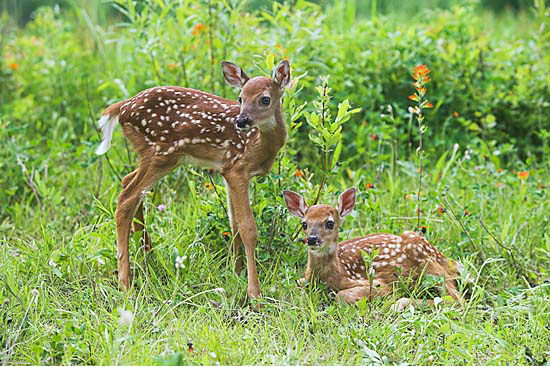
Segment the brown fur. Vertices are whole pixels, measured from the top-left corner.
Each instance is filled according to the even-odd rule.
[[[308,260],[303,281],[317,279],[338,292],[338,297],[351,304],[365,297],[371,298],[392,293],[394,283],[401,278],[417,279],[424,274],[430,274],[436,276],[444,276],[446,290],[455,301],[463,302],[457,291],[455,281],[459,275],[457,262],[446,257],[434,246],[422,236],[414,232],[405,232],[400,236],[388,234],[373,234],[358,238],[348,240],[338,243],[339,229],[343,219],[340,213],[351,211],[355,198],[355,191],[347,190],[341,197],[338,210],[328,205],[316,205],[308,207],[299,194],[286,191],[284,193],[287,205],[292,214],[300,217],[306,225],[306,236],[315,236],[319,238],[318,244],[309,246],[308,253]],[[368,269],[362,254],[372,255],[373,251],[378,251]],[[410,304],[420,304],[418,300],[402,299],[398,302],[400,308]],[[327,226],[327,221],[334,221],[334,228],[330,230]],[[368,273],[373,272],[372,284]],[[432,304],[431,299],[427,304]]]
[[[130,230],[134,216],[139,220],[134,225],[134,230],[143,230],[142,242],[147,249],[151,249],[151,242],[144,226],[142,199],[144,194],[161,178],[183,162],[189,162],[218,170],[224,178],[227,184],[229,211],[234,238],[235,270],[240,271],[243,265],[239,254],[241,246],[245,247],[248,275],[248,293],[250,297],[258,297],[260,292],[254,255],[257,238],[257,230],[249,200],[249,184],[252,177],[269,173],[276,155],[286,141],[287,133],[281,108],[282,93],[289,80],[289,65],[284,61],[277,69],[274,79],[263,77],[249,78],[235,64],[223,63],[224,75],[231,85],[242,87],[241,95],[242,103],[225,99],[205,92],[173,86],[150,88],[125,101],[118,102],[106,108],[103,114],[118,118],[125,137],[129,140],[139,156],[138,168],[123,179],[123,189],[119,196],[116,212],[119,283],[127,289],[130,283],[130,270],[128,245]],[[235,119],[245,111],[254,123],[250,130],[241,130],[235,126]],[[269,106],[259,103],[262,96],[268,96],[272,99]]]

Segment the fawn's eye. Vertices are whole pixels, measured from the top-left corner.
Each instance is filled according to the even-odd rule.
[[[307,222],[302,222],[302,227],[305,231],[307,228]]]
[[[261,103],[266,106],[270,104],[270,97],[265,96],[261,98]]]
[[[330,220],[326,222],[326,226],[328,230],[329,228],[330,230],[334,229],[335,224],[334,221]]]
[[[239,104],[242,104],[242,99],[239,95],[238,100]]]

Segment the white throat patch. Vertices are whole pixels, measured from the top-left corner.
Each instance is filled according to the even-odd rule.
[[[274,116],[273,115],[270,119],[262,120],[256,122],[256,124],[258,127],[260,129],[265,131],[266,130],[270,130],[274,129],[276,125],[276,121]]]

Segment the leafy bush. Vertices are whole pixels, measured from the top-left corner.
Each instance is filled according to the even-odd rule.
[[[209,6],[151,1],[142,3],[138,9],[132,1],[120,1],[115,4],[124,20],[107,27],[93,24],[83,8],[64,13],[50,8],[41,8],[23,31],[4,33],[0,101],[4,135],[19,142],[2,154],[16,155],[23,163],[34,155],[49,151],[55,154],[84,153],[78,164],[89,165],[95,162],[91,146],[99,140],[94,125],[100,110],[111,102],[129,97],[142,89],[159,84],[186,85],[232,97],[236,93],[222,82],[219,60],[229,59],[242,65],[252,74],[269,74],[262,59],[271,52],[275,58],[289,57],[303,89],[297,97],[297,104],[312,100],[319,76],[330,75],[336,101],[349,100],[351,105],[362,109],[347,125],[342,154],[350,168],[377,161],[379,154],[392,149],[395,161],[411,158],[409,146],[415,135],[410,130],[407,96],[410,91],[409,69],[419,63],[428,63],[433,71],[433,100],[435,107],[429,117],[432,122],[426,136],[431,150],[439,154],[457,143],[492,156],[499,167],[548,152],[548,66],[546,52],[549,43],[541,28],[527,39],[492,40],[483,30],[482,19],[476,16],[472,6],[455,7],[449,11],[424,11],[413,25],[393,26],[384,17],[355,21],[352,7],[339,6],[324,14],[319,6],[299,0],[292,8],[275,2],[271,13],[247,13],[239,3],[231,7],[216,1]],[[307,130],[304,124],[296,136],[303,159],[299,165],[314,162],[315,150],[307,148]],[[25,186],[11,181],[3,195],[5,200]],[[4,159],[5,170],[19,171],[16,159]],[[387,105],[392,105],[392,121],[387,121],[383,112]],[[51,142],[67,151],[52,149]],[[544,12],[534,21],[543,22]]]

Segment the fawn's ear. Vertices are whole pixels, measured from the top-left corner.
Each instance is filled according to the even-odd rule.
[[[249,79],[245,72],[237,65],[226,61],[222,61],[222,68],[224,77],[228,84],[234,87],[242,88]]]
[[[276,83],[282,91],[289,83],[290,81],[290,66],[288,60],[284,60],[277,66],[276,66],[273,72],[273,78]]]
[[[306,202],[300,194],[290,191],[286,190],[282,192],[288,209],[291,214],[297,217],[302,218],[304,217],[308,208]]]
[[[340,217],[344,217],[352,211],[354,207],[356,194],[356,189],[352,187],[348,189],[341,194],[338,199],[338,210]]]

